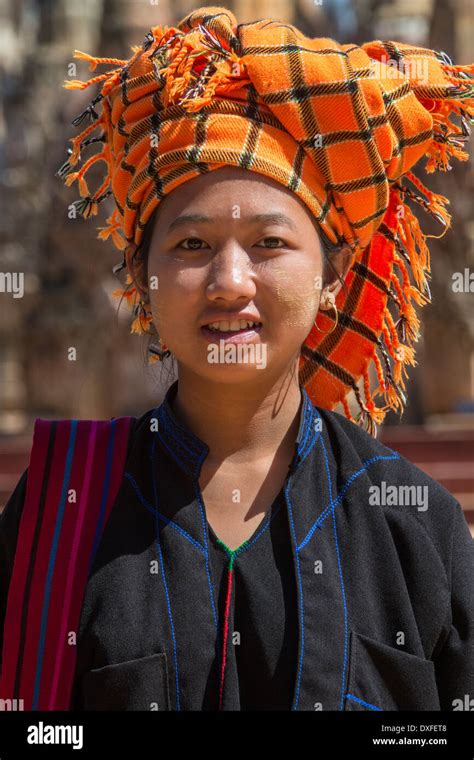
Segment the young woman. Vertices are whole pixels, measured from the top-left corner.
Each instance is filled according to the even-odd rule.
[[[447,226],[446,199],[431,193],[409,170],[424,154],[430,168],[447,169],[450,157],[466,158],[461,144],[474,109],[470,67],[457,67],[435,52],[387,42],[340,46],[333,40],[308,39],[293,27],[269,19],[241,26],[225,8],[200,8],[172,28],[153,27],[129,61],[76,56],[119,67],[74,88],[103,81],[101,92],[75,123],[91,118],[59,173],[69,183],[78,179],[82,198],[76,206],[87,218],[111,192],[117,207],[100,233],[123,250],[128,288],[116,292],[137,306],[132,331],[155,330],[160,339],[152,358],[175,357],[179,375],[160,404],[140,417],[100,421],[37,421],[30,463],[5,509],[0,526],[0,628],[3,632],[1,699],[23,701],[24,709],[138,710],[460,710],[474,690],[474,549],[461,506],[442,486],[372,436],[388,409],[404,408],[404,366],[412,362],[420,325],[413,305],[427,303],[429,262],[425,238],[406,200],[415,200]],[[71,172],[95,128],[108,173],[93,196],[83,176],[94,160]],[[351,393],[361,409],[355,420],[346,396]],[[376,394],[384,396],[385,406],[376,407]]]

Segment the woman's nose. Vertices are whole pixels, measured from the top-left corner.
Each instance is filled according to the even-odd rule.
[[[234,241],[220,249],[213,258],[208,280],[207,293],[210,298],[225,298],[233,301],[239,297],[253,298],[256,290],[252,263],[246,251]]]

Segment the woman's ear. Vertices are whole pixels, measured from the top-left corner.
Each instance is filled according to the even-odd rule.
[[[326,261],[325,266],[326,271],[325,284],[321,292],[320,309],[328,311],[342,287],[346,276],[353,264],[355,254],[349,245],[345,245],[337,251],[330,254],[330,258],[331,266]]]
[[[135,243],[131,243],[125,250],[124,255],[127,266],[127,269],[131,276],[134,284],[137,289],[140,296],[140,300],[144,303],[148,303],[148,295],[147,280],[146,263],[144,262],[139,254],[139,249]]]

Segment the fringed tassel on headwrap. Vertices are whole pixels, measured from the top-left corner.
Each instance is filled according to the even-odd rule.
[[[126,284],[133,286],[125,289],[117,289],[112,292],[113,297],[119,297],[125,300],[129,307],[133,310],[134,318],[131,327],[131,333],[143,334],[148,332],[153,320],[151,313],[146,313],[141,305],[139,292],[135,285],[132,276],[128,273],[126,277]]]
[[[98,213],[98,205],[113,193],[108,189],[111,183],[114,165],[110,146],[107,141],[105,131],[99,137],[85,139],[100,126],[108,127],[110,123],[109,109],[104,108],[100,117],[95,108],[120,81],[124,73],[142,51],[140,48],[129,61],[115,58],[103,58],[91,56],[78,50],[74,51],[74,57],[88,61],[90,70],[94,70],[98,64],[116,64],[121,67],[97,76],[87,81],[77,80],[65,80],[63,86],[67,89],[85,89],[99,82],[103,83],[100,93],[95,97],[83,112],[73,119],[72,124],[77,127],[84,122],[92,122],[78,135],[71,139],[73,148],[68,150],[69,156],[67,160],[56,173],[69,187],[74,181],[78,181],[79,191],[82,199],[76,201],[72,204],[78,213],[87,218]],[[101,160],[107,164],[106,179],[92,196],[84,176],[93,164]],[[98,153],[88,159],[82,168],[74,173],[72,169],[80,159],[81,148],[93,143],[102,143],[102,148]],[[115,217],[112,233],[112,239],[114,243],[120,250],[124,247],[118,232],[118,221]],[[98,236],[104,239],[109,236]]]
[[[469,121],[472,124],[474,96],[472,80],[474,73],[474,65],[454,65],[445,53],[440,53],[427,49],[423,51],[401,43],[375,41],[362,45],[370,57],[382,63],[387,62],[387,48],[392,48],[400,65],[400,69],[410,81],[411,88],[421,103],[431,115],[433,120],[433,138],[425,154],[428,159],[425,169],[429,173],[437,170],[446,171],[450,169],[450,158],[466,161],[469,155],[463,148],[463,144],[470,134]],[[452,121],[451,116],[460,116],[460,127]]]
[[[375,348],[372,360],[379,384],[372,391],[369,367],[363,374],[363,398],[358,388],[355,394],[360,409],[356,417],[357,423],[363,426],[371,435],[376,436],[378,427],[383,421],[387,412],[391,409],[402,414],[406,401],[405,391],[406,365],[416,366],[413,344],[418,341],[420,334],[420,322],[412,302],[422,306],[431,301],[427,280],[430,270],[429,252],[426,243],[426,239],[417,219],[403,200],[404,194],[416,201],[418,197],[406,192],[406,188],[399,185],[392,189],[398,210],[396,226],[392,236],[386,235],[386,243],[392,251],[394,265],[390,279],[394,290],[394,302],[398,311],[398,316],[396,324],[387,305],[384,311],[381,337],[378,350],[384,345],[383,364]],[[445,197],[426,191],[431,207],[430,212],[448,227],[449,217],[444,208]],[[401,245],[408,260],[416,286],[411,284],[404,256],[399,254]],[[345,398],[341,404],[347,418],[354,421]],[[421,193],[425,190],[422,184],[413,176],[408,177]],[[385,398],[386,406],[378,407],[373,398],[381,395]],[[389,355],[395,364],[392,369],[389,360]]]
[[[355,422],[355,419],[353,417],[346,397],[344,397],[341,403],[343,407],[344,413],[347,419],[352,422]]]
[[[99,239],[106,240],[111,237],[115,247],[119,250],[123,250],[126,246],[126,239],[120,234],[119,230],[121,230],[123,222],[120,213],[116,207],[106,221],[108,226],[99,228],[100,231],[97,236]],[[122,269],[123,265],[117,265]]]
[[[113,291],[112,294],[115,297],[125,298],[126,302],[131,305],[133,300],[133,306],[137,298],[138,292],[137,288],[133,285],[131,288],[127,288],[123,289],[120,288]],[[126,276],[126,284],[130,285],[133,284],[133,279],[129,272]]]
[[[78,180],[79,192],[85,200],[74,203],[76,210],[86,218],[98,213],[98,203],[105,198],[104,193],[110,184],[113,168],[111,152],[104,136],[85,141],[87,137],[101,125],[105,126],[111,121],[106,108],[100,117],[95,108],[122,79],[126,71],[145,50],[150,50],[150,57],[167,54],[160,62],[160,76],[166,79],[163,95],[164,104],[182,102],[188,110],[198,110],[204,105],[211,102],[217,86],[226,86],[226,90],[232,90],[233,67],[240,60],[233,51],[226,50],[220,43],[217,37],[201,24],[194,34],[202,42],[202,49],[193,53],[193,40],[172,27],[165,35],[155,39],[151,31],[145,39],[144,46],[133,48],[134,54],[130,60],[95,57],[78,50],[74,50],[74,57],[89,62],[89,70],[95,70],[98,64],[116,64],[121,67],[96,76],[87,81],[74,79],[65,81],[63,86],[67,89],[85,89],[97,83],[103,83],[101,91],[73,122],[76,127],[85,121],[92,122],[78,135],[70,140],[73,146],[68,159],[56,173],[69,185]],[[85,174],[98,159],[107,163],[107,176],[98,191],[91,196]],[[73,173],[72,169],[79,160],[81,147],[99,141],[104,143],[99,153],[91,157],[79,171]],[[111,239],[121,251],[125,243],[118,234],[119,224],[115,219]],[[103,240],[109,236],[99,235]],[[234,86],[240,86],[239,80]]]
[[[90,66],[89,67],[90,70],[95,70],[98,64],[106,64],[119,66],[123,66],[129,62],[125,59],[109,58],[99,57],[95,57],[83,52],[76,49],[74,52],[73,57],[79,59],[85,60],[89,62]]]
[[[199,28],[185,37],[180,36],[175,39],[168,55],[171,59],[168,65],[161,68],[160,73],[166,80],[163,92],[163,104],[178,103],[190,111],[197,111],[212,102],[217,87],[225,87],[226,96],[235,88],[241,87],[241,81],[231,81],[240,76],[241,70],[239,58],[235,53],[224,48],[213,33],[200,24]],[[195,51],[196,41],[201,42],[201,50]]]
[[[382,410],[376,407],[371,394],[369,371],[363,372],[364,400],[355,392],[360,408],[357,421],[373,433],[377,423],[382,421],[388,408],[402,413],[406,402],[405,391],[406,365],[416,365],[413,346],[420,336],[420,322],[411,301],[423,306],[431,300],[428,278],[431,270],[429,250],[425,239],[436,236],[424,234],[417,219],[404,200],[409,199],[417,203],[444,227],[443,235],[450,226],[451,218],[445,207],[449,204],[449,199],[429,191],[413,173],[409,172],[403,176],[416,188],[417,193],[399,182],[393,186],[391,192],[399,193],[398,206],[400,210],[393,240],[387,237],[387,244],[392,247],[394,266],[391,281],[397,297],[399,314],[396,325],[387,306],[385,310],[381,337],[377,348],[383,351],[383,366],[375,349],[373,360],[379,383],[372,395],[384,395],[387,404]],[[450,169],[450,159],[467,160],[468,156],[463,144],[469,137],[474,114],[474,89],[471,80],[474,73],[474,66],[454,66],[444,54],[432,54],[440,61],[439,66],[444,76],[444,85],[428,86],[425,81],[411,82],[413,91],[433,117],[433,137],[426,154],[428,160],[425,168],[428,173],[437,170],[446,171]],[[387,44],[375,42],[363,46],[371,57],[383,62],[387,57]],[[404,62],[410,62],[410,48],[389,43]],[[347,419],[353,420],[346,398],[341,403]],[[450,121],[453,115],[460,116],[461,126]],[[415,287],[410,283],[407,263],[413,276]],[[394,361],[393,371],[390,365],[386,350]]]
[[[414,308],[412,301],[422,307],[432,301],[428,281],[431,270],[430,255],[426,240],[434,235],[424,235],[419,222],[405,201],[409,199],[417,203],[444,227],[442,237],[450,227],[451,217],[445,206],[449,204],[449,199],[426,188],[414,174],[408,172],[403,176],[416,187],[417,193],[399,182],[394,185],[391,191],[396,197],[398,210],[396,227],[392,238],[387,236],[387,243],[392,249],[394,266],[391,277],[391,282],[395,292],[399,318],[395,324],[389,309],[385,308],[381,339],[394,362],[393,370],[385,354],[383,366],[375,350],[373,360],[379,383],[373,392],[374,397],[383,394],[387,405],[381,409],[375,406],[370,389],[370,377],[367,370],[363,375],[365,402],[356,394],[360,409],[356,420],[375,436],[376,425],[381,423],[389,408],[402,414],[406,403],[405,389],[406,365],[416,366],[413,344],[420,339],[420,321]],[[353,419],[345,398],[342,406],[347,419]],[[416,285],[411,285],[407,265],[408,263]]]

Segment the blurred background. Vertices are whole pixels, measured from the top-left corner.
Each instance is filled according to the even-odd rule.
[[[71,57],[75,48],[93,55],[130,58],[132,45],[140,45],[151,25],[177,23],[185,14],[207,3],[167,0],[0,0],[0,512],[28,461],[35,418],[106,418],[127,414],[138,416],[159,402],[174,376],[174,367],[147,366],[148,338],[130,334],[130,313],[110,293],[124,283],[111,273],[121,256],[113,244],[96,239],[97,228],[113,209],[111,198],[101,204],[98,217],[68,219],[68,205],[78,197],[77,184],[68,189],[54,174],[67,157],[68,139],[80,131],[70,123],[88,104],[97,89],[67,91],[61,86],[65,78],[91,79],[88,63]],[[426,178],[428,187],[450,197],[454,226],[442,240],[430,240],[433,302],[422,310],[423,336],[417,348],[418,366],[410,369],[407,407],[401,420],[391,413],[378,436],[442,483],[460,500],[474,534],[474,217],[471,209],[474,193],[474,165],[453,161],[454,171]],[[239,24],[268,17],[295,24],[307,35],[335,37],[340,43],[383,39],[400,40],[445,51],[457,64],[473,62],[474,4],[469,0],[230,0],[221,4],[235,12]],[[8,277],[24,272],[24,293],[20,298],[8,291]],[[461,290],[453,288],[453,275],[463,278]],[[76,348],[77,360],[70,361],[69,347]],[[428,220],[420,218],[425,231],[431,231]],[[91,169],[91,187],[96,187]]]

